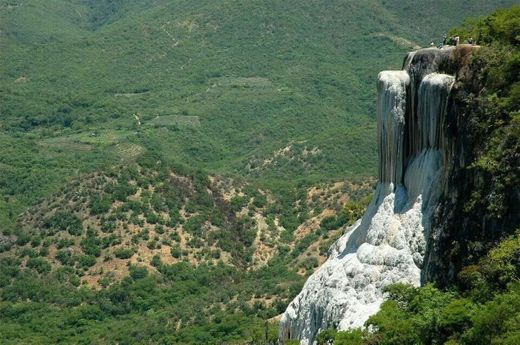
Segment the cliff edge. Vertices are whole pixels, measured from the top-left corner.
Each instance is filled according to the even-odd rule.
[[[452,90],[460,75],[466,75],[471,54],[479,47],[468,45],[448,46],[441,49],[433,48],[422,49],[408,54],[400,71],[383,71],[378,75],[377,122],[378,126],[379,180],[373,199],[364,216],[341,237],[331,249],[328,260],[309,278],[300,294],[291,302],[281,320],[281,339],[300,339],[302,344],[312,344],[319,331],[331,327],[341,330],[363,326],[368,317],[377,312],[383,300],[383,288],[390,284],[401,282],[418,286],[427,279],[435,276],[435,268],[440,267],[440,261],[435,257],[442,246],[432,243],[440,239],[439,214],[439,205],[446,202],[455,171],[463,165],[454,154],[457,147],[457,133],[452,129],[458,109],[453,100]]]

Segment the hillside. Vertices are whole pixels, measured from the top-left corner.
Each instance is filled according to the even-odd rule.
[[[148,0],[0,0],[0,278],[0,343],[26,343],[213,344],[274,343],[278,337],[276,318],[301,289],[305,279],[325,261],[330,247],[363,212],[373,191],[376,170],[375,77],[380,69],[401,68],[403,53],[437,39],[469,13],[477,15],[516,1],[448,1],[332,0],[328,1]],[[433,22],[431,14],[436,12],[442,19]],[[505,188],[512,182],[504,175]]]
[[[0,82],[1,141],[5,147],[16,141],[13,153],[1,153],[6,172],[0,182],[4,197],[0,204],[2,226],[13,224],[16,215],[37,199],[57,190],[62,181],[81,171],[92,171],[115,160],[125,161],[146,150],[158,152],[167,160],[202,168],[213,174],[234,174],[257,180],[265,185],[277,188],[284,185],[371,175],[375,173],[373,78],[382,67],[400,66],[403,53],[417,44],[424,45],[464,17],[469,9],[474,14],[483,13],[492,7],[481,0],[461,8],[449,1],[434,2],[424,1],[424,7],[401,7],[390,1],[287,1],[89,1],[10,1],[0,2],[0,43],[2,47]],[[445,24],[417,30],[425,11],[442,11]],[[41,169],[27,174],[27,162],[31,166],[54,165],[41,177]],[[502,1],[494,6],[515,2]]]
[[[82,176],[68,184],[21,215],[15,232],[2,234],[0,260],[0,309],[5,316],[1,333],[3,342],[55,342],[65,336],[68,342],[106,343],[108,328],[122,329],[110,337],[121,343],[133,343],[141,337],[176,343],[207,343],[263,338],[263,321],[280,313],[289,299],[299,290],[304,279],[325,260],[329,246],[360,215],[372,190],[372,181],[353,183],[346,181],[312,187],[302,193],[275,195],[246,183],[171,166],[146,153],[136,163]],[[67,320],[67,335],[52,326],[61,320]],[[34,326],[38,328],[20,335],[16,329]],[[31,300],[23,311],[15,309],[26,299]],[[277,337],[277,327],[272,325],[272,333]],[[221,327],[222,331],[214,334],[214,327]],[[166,327],[162,320],[166,317],[170,321]],[[192,310],[200,310],[195,319]],[[141,322],[146,313],[146,323]],[[43,334],[39,328],[48,330]]]
[[[289,259],[288,263],[303,275],[323,261],[331,241],[345,225],[354,221],[357,216],[357,203],[364,203],[371,190],[371,183],[361,182],[356,185],[346,181],[314,187],[302,193],[283,196],[257,189],[246,183],[198,173],[190,173],[166,165],[152,157],[146,156],[137,163],[125,167],[117,166],[106,172],[87,175],[68,184],[50,197],[30,208],[20,218],[17,231],[3,238],[2,257],[12,256],[20,258],[26,265],[36,260],[49,269],[53,266],[75,268],[79,278],[92,287],[99,287],[102,280],[106,286],[127,276],[129,265],[138,265],[153,270],[159,261],[168,265],[186,261],[193,265],[227,264],[241,270],[253,270],[261,268],[284,253]],[[345,212],[356,212],[352,216]]]

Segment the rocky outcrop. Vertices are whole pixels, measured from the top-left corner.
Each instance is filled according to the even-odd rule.
[[[454,114],[449,108],[451,91],[456,79],[456,75],[466,63],[473,46],[422,49],[407,55],[402,71],[384,71],[379,74],[377,86],[378,90],[377,109],[379,164],[379,180],[374,197],[364,216],[340,238],[330,251],[328,260],[309,278],[300,294],[291,302],[281,320],[281,339],[300,339],[302,344],[311,344],[320,330],[331,327],[345,329],[362,326],[369,316],[377,312],[383,300],[383,290],[386,285],[398,282],[420,285],[425,276],[423,271],[427,248],[431,247],[428,242],[431,237],[432,223],[440,201],[444,196],[449,171],[453,160],[454,134],[449,131],[450,115]],[[433,262],[428,255],[428,263]]]
[[[435,282],[438,287],[445,287],[455,284],[461,286],[465,284],[463,275],[459,277],[460,270],[475,264],[503,239],[519,230],[520,218],[520,167],[520,151],[516,141],[504,135],[501,157],[508,157],[507,167],[502,166],[496,175],[478,166],[478,162],[488,149],[487,144],[492,141],[491,133],[505,127],[510,115],[499,109],[492,110],[495,120],[490,119],[490,109],[494,104],[488,100],[494,91],[485,87],[488,70],[478,58],[470,64],[471,51],[474,47],[463,45],[454,51],[450,66],[457,78],[449,98],[447,119],[443,127],[446,136],[450,138],[451,159],[447,161],[444,168],[446,177],[443,182],[441,196],[432,219],[432,224],[421,274],[423,282]],[[516,145],[516,152],[509,156],[505,153],[508,149],[513,152]],[[488,207],[493,203],[500,205],[499,209]],[[495,193],[496,189],[502,189],[502,193]],[[500,119],[498,124],[492,122]]]

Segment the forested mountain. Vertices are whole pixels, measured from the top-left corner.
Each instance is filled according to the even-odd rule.
[[[27,205],[57,188],[66,179],[79,172],[94,170],[107,163],[130,160],[145,150],[157,151],[166,160],[206,169],[211,173],[237,174],[271,185],[294,185],[300,181],[318,181],[375,174],[374,77],[380,69],[401,66],[403,53],[414,47],[440,41],[443,32],[469,14],[476,15],[515,1],[471,1],[455,4],[451,1],[402,2],[398,1],[198,1],[21,1],[3,0],[0,4],[0,43],[2,47],[0,80],[2,125],[2,161],[5,170],[0,185],[2,192],[10,201],[0,200],[1,224],[8,226]],[[426,25],[425,18],[439,17],[438,25]]]
[[[372,192],[376,168],[375,77],[381,69],[400,68],[406,51],[439,42],[445,32],[468,16],[482,15],[517,1],[339,0],[322,1],[156,0],[0,0],[0,310],[2,343],[113,343],[261,343],[278,338],[276,325],[264,322],[281,313],[300,289],[305,279],[325,260],[329,246],[362,214]]]

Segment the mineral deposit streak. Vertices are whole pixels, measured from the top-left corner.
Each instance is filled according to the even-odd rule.
[[[309,278],[300,294],[291,302],[281,319],[280,338],[285,339],[300,339],[302,344],[312,344],[319,331],[331,327],[345,329],[363,326],[368,317],[378,311],[383,299],[383,289],[386,285],[399,282],[409,283],[418,286],[421,282],[421,271],[433,212],[440,195],[440,186],[449,152],[449,144],[444,133],[449,95],[454,81],[454,76],[441,73],[441,66],[446,65],[453,49],[443,49],[429,48],[408,54],[401,71],[383,71],[378,75],[377,122],[378,127],[379,179],[373,199],[362,219],[352,226],[331,248],[328,260]]]

